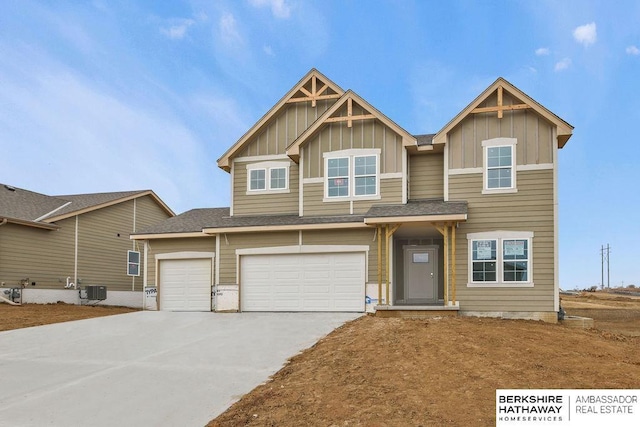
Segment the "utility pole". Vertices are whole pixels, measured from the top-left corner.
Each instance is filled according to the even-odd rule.
[[[607,246],[607,288],[610,288],[610,247],[608,243]]]
[[[611,245],[607,244],[606,249],[604,245],[601,246],[601,285],[604,289],[604,270],[605,262],[606,260],[607,280],[607,288],[610,288],[610,261],[609,263],[610,255],[610,246]]]

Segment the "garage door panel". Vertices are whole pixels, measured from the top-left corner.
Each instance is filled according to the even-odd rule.
[[[211,259],[186,259],[172,260],[160,260],[160,282],[159,287],[160,309],[167,311],[211,311]]]
[[[333,253],[331,254],[299,254],[257,255],[243,256],[241,262],[241,288],[242,310],[247,311],[364,311],[365,257],[365,253]]]

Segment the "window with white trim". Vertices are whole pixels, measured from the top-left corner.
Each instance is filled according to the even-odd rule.
[[[247,194],[278,193],[289,192],[288,183],[289,168],[290,162],[274,161],[269,161],[250,164],[246,165],[247,173]]]
[[[533,232],[519,232],[497,231],[495,232],[469,233],[467,237],[469,244],[469,286],[533,286],[532,269],[532,256],[531,256]]]
[[[506,192],[516,192],[516,152],[515,147],[517,143],[517,139],[513,138],[495,138],[488,140],[482,141],[484,165],[483,172],[483,194]]]
[[[348,200],[370,199],[379,198],[379,163],[380,149],[352,149],[335,152],[324,153],[325,161],[325,199]]]
[[[127,253],[127,276],[140,276],[140,252],[128,250]]]

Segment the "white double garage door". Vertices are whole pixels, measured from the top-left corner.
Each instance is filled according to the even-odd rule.
[[[360,312],[365,310],[366,252],[336,253],[261,254],[240,256],[240,307],[242,311],[323,311],[336,312],[341,311]],[[160,260],[160,282],[159,293],[161,310],[179,311],[211,311],[212,267],[212,259],[208,259],[168,259]]]

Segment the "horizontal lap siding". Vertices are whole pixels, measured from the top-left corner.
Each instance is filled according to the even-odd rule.
[[[482,174],[455,175],[449,177],[449,200],[468,200],[468,222],[460,224],[456,234],[457,294],[462,310],[477,311],[554,311],[554,255],[553,170],[517,171],[517,184],[518,192],[514,194],[482,195]],[[533,246],[533,288],[475,288],[467,287],[468,273],[468,248],[467,233],[493,231],[534,231]]]
[[[444,198],[444,159],[442,154],[429,154],[427,155],[414,155],[409,158],[409,199]]]
[[[230,233],[220,236],[219,254],[215,255],[220,257],[220,284],[226,285],[233,284],[238,284],[236,273],[236,249],[255,248],[298,245],[299,237],[297,230],[293,232],[274,232],[252,233]]]
[[[402,204],[402,178],[389,178],[380,180],[380,191],[381,199],[377,200],[370,200],[354,201],[354,214],[361,215],[366,213],[370,209],[372,205],[381,203],[386,204]]]
[[[368,272],[368,281],[371,282],[377,281],[377,240],[374,240],[375,232],[375,228],[367,229],[345,230],[328,230],[304,231],[302,239],[304,245],[369,245]]]
[[[349,215],[351,212],[351,201],[336,201],[324,202],[324,183],[304,184],[304,194],[303,199],[305,216],[328,215]],[[402,204],[402,178],[389,178],[380,180],[380,188],[381,198],[373,200],[353,200],[353,214],[358,215],[364,214],[369,210],[372,205],[381,203],[388,204]]]
[[[136,199],[136,206],[135,231],[160,223],[171,216],[163,209],[149,196],[145,196],[140,198]]]
[[[149,261],[148,272],[148,286],[155,286],[156,272],[156,263],[155,256],[159,254],[181,252],[215,252],[216,246],[215,241],[215,237],[199,237],[196,238],[157,239],[149,241],[148,257]],[[141,252],[141,257],[144,255]]]
[[[298,165],[292,162],[290,163],[289,172],[289,193],[261,194],[247,194],[247,172],[246,167],[247,163],[241,162],[234,163],[233,210],[233,215],[251,215],[274,214],[297,214],[299,209],[298,196],[299,198],[298,184],[299,180]]]
[[[52,231],[11,224],[0,225],[0,282],[4,282],[4,288],[19,286],[22,279],[29,278],[29,282],[36,282],[35,289],[48,288],[63,289],[67,276],[73,279],[74,271],[74,249],[75,217],[57,222],[61,229]]]

